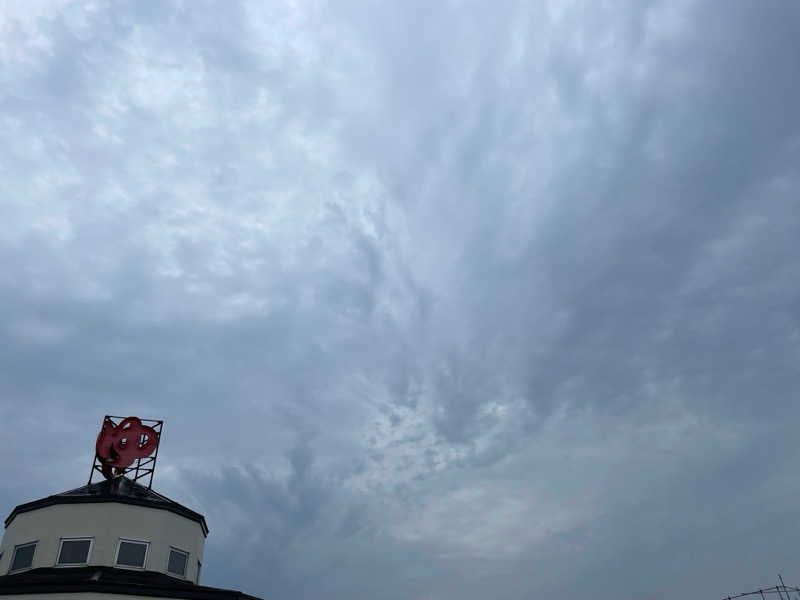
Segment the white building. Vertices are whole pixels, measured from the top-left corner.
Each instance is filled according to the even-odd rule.
[[[120,476],[16,506],[5,521],[5,531],[0,548],[0,596],[27,600],[50,599],[61,600],[94,599],[177,598],[214,600],[257,599],[237,591],[207,587],[199,584],[203,560],[203,550],[208,528],[202,515],[124,477]]]

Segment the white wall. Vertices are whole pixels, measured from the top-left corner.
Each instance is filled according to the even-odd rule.
[[[8,574],[15,546],[38,540],[32,567],[54,567],[56,563],[60,539],[66,537],[93,537],[93,542],[88,565],[115,566],[117,545],[120,538],[148,541],[150,545],[147,552],[145,569],[166,573],[170,546],[189,552],[186,580],[197,581],[197,560],[203,561],[204,534],[201,525],[195,521],[168,511],[146,507],[110,502],[97,503],[54,505],[18,514],[6,529],[0,548],[0,575]]]

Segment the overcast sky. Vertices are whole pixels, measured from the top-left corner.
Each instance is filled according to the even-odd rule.
[[[236,2],[3,0],[0,17],[0,509],[84,484],[88,476],[95,436],[105,413],[166,420],[154,488],[205,514],[210,525],[203,582],[274,599],[474,600],[715,598],[774,584],[780,571],[788,583],[800,583],[800,448],[800,3],[793,0],[756,1],[472,2]]]

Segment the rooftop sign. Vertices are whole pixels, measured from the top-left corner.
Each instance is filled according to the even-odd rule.
[[[89,481],[91,483],[94,472],[100,472],[107,480],[126,475],[134,481],[143,478],[148,478],[148,490],[152,485],[152,478],[155,466],[163,423],[162,420],[141,419],[137,417],[122,417],[105,415],[95,446],[95,455]]]

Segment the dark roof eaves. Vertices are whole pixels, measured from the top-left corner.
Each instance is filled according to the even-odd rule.
[[[0,596],[11,595],[42,594],[51,595],[65,593],[104,593],[145,597],[174,598],[192,600],[261,600],[260,598],[237,591],[214,588],[188,588],[180,589],[168,587],[150,586],[144,587],[138,586],[134,587],[119,583],[90,582],[60,583],[53,583],[23,583],[0,587]]]
[[[53,567],[45,567],[7,576],[0,576],[0,596],[7,595],[46,594],[97,592],[152,597],[189,599],[198,600],[263,600],[263,599],[233,590],[197,585],[185,580],[177,580],[160,572],[148,571],[138,572],[103,566],[91,566],[64,569]]]
[[[83,583],[57,584],[22,584],[10,586],[6,589],[0,588],[0,596],[9,595],[42,594],[52,595],[64,593],[104,593],[145,597],[172,598],[191,600],[262,600],[257,597],[248,595],[234,590],[186,589],[161,588],[156,586],[144,588],[140,587],[134,588],[121,584],[94,582],[81,582]]]
[[[79,496],[53,495],[16,506],[4,521],[6,529],[12,521],[19,514],[50,506],[65,504],[80,504],[110,502],[115,502],[168,511],[193,520],[200,524],[205,537],[209,531],[204,516],[174,502],[161,504],[130,496],[116,496],[112,497],[102,496]]]

